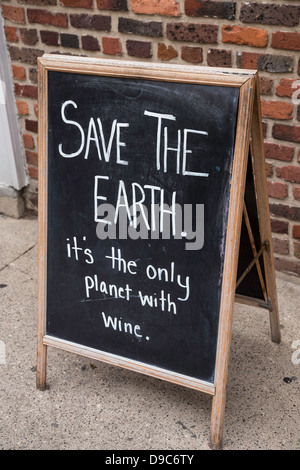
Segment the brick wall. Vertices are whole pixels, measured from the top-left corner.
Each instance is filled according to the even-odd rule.
[[[159,62],[190,63],[202,66],[213,66],[258,69],[260,73],[263,122],[271,218],[277,269],[300,276],[300,25],[300,4],[298,0],[256,2],[228,1],[169,0],[2,0],[2,8],[7,42],[11,60],[16,99],[28,170],[31,180],[26,192],[27,210],[34,214],[37,210],[37,170],[38,164],[37,141],[38,121],[36,59],[45,52],[67,53],[80,55]]]

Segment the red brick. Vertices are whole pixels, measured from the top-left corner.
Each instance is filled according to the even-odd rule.
[[[43,55],[44,51],[39,49],[31,48],[21,48],[14,46],[9,46],[9,51],[11,59],[12,60],[14,60],[24,62],[32,65],[36,65],[37,63],[37,58]]]
[[[292,56],[281,55],[265,54],[250,52],[237,52],[237,65],[241,68],[256,69],[262,72],[277,73],[290,73],[294,71],[294,57]]]
[[[21,28],[19,29],[20,33],[20,38],[23,43],[27,45],[35,45],[38,41],[37,29],[31,29]]]
[[[185,0],[185,12],[188,16],[199,17],[209,17],[225,19],[231,20],[235,19],[236,9],[236,2],[211,1],[211,0],[202,1],[198,0]]]
[[[157,53],[158,59],[165,61],[171,60],[172,59],[178,56],[178,53],[171,45],[167,46],[163,43],[158,43],[158,51]]]
[[[295,200],[300,201],[300,189],[299,187],[295,187],[294,189],[293,187],[293,195]]]
[[[127,0],[97,0],[97,6],[99,10],[103,10],[122,11],[128,11]]]
[[[20,100],[16,100],[17,110],[18,114],[21,115],[28,115],[29,113],[28,104],[25,102]]]
[[[222,41],[225,43],[231,43],[241,45],[245,45],[257,47],[266,47],[268,40],[268,32],[263,29],[254,28],[250,27],[245,27],[237,25],[232,26],[228,25],[222,25]]]
[[[262,99],[261,103],[262,115],[264,118],[268,118],[281,120],[285,120],[292,119],[293,111],[293,105],[290,103],[283,102],[279,101],[263,101]]]
[[[213,24],[206,24],[190,23],[177,22],[173,23],[167,23],[167,38],[171,40],[190,42],[196,43],[217,44],[218,40],[217,36],[218,34],[218,26]]]
[[[86,8],[89,9],[93,8],[93,0],[59,0],[59,4],[66,7],[82,8]]]
[[[9,42],[18,42],[19,38],[18,40],[17,28],[15,27],[11,27],[7,26],[4,28],[6,40]]]
[[[272,47],[278,49],[286,49],[291,50],[300,51],[300,34],[299,32],[295,32],[277,31],[272,34]]]
[[[19,80],[25,80],[26,78],[26,71],[24,67],[22,66],[12,65],[12,68],[13,78]]]
[[[268,162],[265,163],[266,171],[266,176],[268,177],[272,177],[273,175],[273,169],[274,165]]]
[[[31,178],[37,180],[38,178],[38,168],[30,165],[28,165],[28,173],[30,177]]]
[[[257,69],[258,67],[258,60],[260,56],[260,54],[251,52],[245,52],[239,53],[238,51],[237,56],[237,61],[238,67],[246,69]]]
[[[71,25],[77,28],[93,29],[99,31],[111,31],[111,16],[99,15],[77,14],[71,14],[70,19]]]
[[[79,49],[79,37],[75,34],[64,33],[60,33],[60,42],[62,47]]]
[[[274,203],[270,204],[270,211],[274,216],[281,217],[291,220],[298,221],[300,222],[300,207],[286,206],[288,205],[278,204],[272,204]]]
[[[199,47],[184,46],[182,47],[181,58],[184,60],[188,62],[196,64],[197,63],[202,63],[203,61],[203,49]]]
[[[2,14],[4,18],[13,22],[19,23],[21,24],[25,24],[25,12],[24,8],[6,5],[2,5]]]
[[[118,22],[118,28],[119,32],[127,34],[131,34],[147,36],[154,37],[163,37],[163,26],[162,22],[154,21],[140,21],[135,19],[124,17],[119,17]]]
[[[152,48],[151,42],[138,41],[134,40],[127,40],[126,43],[127,52],[129,56],[140,58],[150,58],[152,57],[152,53],[151,46]]]
[[[284,221],[279,220],[271,219],[271,228],[272,232],[284,234],[288,234],[289,223]]]
[[[300,225],[294,225],[293,228],[293,238],[298,239],[300,239]]]
[[[43,30],[41,32],[40,30],[41,41],[45,44],[51,46],[58,46],[59,44],[59,33],[55,31]]]
[[[84,35],[86,36],[82,36],[81,41],[82,39],[82,49],[87,50],[96,51],[100,51],[100,47],[99,42],[97,38],[89,35]]]
[[[268,126],[267,122],[263,121],[262,122],[262,127],[263,133],[263,137],[266,138],[268,129]]]
[[[262,77],[262,75],[259,79],[260,91],[261,95],[269,95],[269,96],[273,94],[273,80],[267,77]]]
[[[155,15],[170,16],[176,17],[181,15],[180,8],[180,3],[176,0],[131,0],[131,8],[134,13]]]
[[[296,126],[291,126],[280,124],[275,124],[272,131],[273,137],[279,139],[293,142],[300,143],[300,127]]]
[[[23,143],[25,148],[29,149],[33,149],[35,145],[34,143],[34,139],[32,135],[30,134],[23,134]]]
[[[28,119],[26,119],[25,122],[25,128],[26,130],[34,133],[38,133],[38,122],[34,120]]]
[[[29,23],[36,23],[55,26],[58,27],[67,27],[68,25],[68,18],[67,14],[63,13],[53,13],[49,11],[40,9],[28,9],[27,11],[27,15]]]
[[[241,8],[240,16],[240,20],[245,23],[257,23],[271,25],[298,26],[299,22],[300,12],[300,7],[297,5],[279,5],[275,3],[275,2],[271,4],[263,2],[244,2]]]
[[[119,39],[119,38],[106,37],[102,37],[102,43],[103,53],[111,55],[120,56],[122,55],[122,45]]]
[[[22,85],[18,83],[15,83],[14,89],[16,96],[31,98],[37,99],[38,97],[38,87],[34,85]]]
[[[290,161],[293,159],[294,153],[294,147],[276,144],[274,143],[265,142],[264,144],[265,156],[266,158],[270,158],[283,161]]]
[[[300,90],[300,80],[283,78],[277,86],[276,89],[276,95],[282,97],[287,97],[291,98],[294,93],[296,94],[294,95],[300,96],[298,91],[296,90]]]
[[[268,181],[267,186],[268,184],[268,192],[269,196],[278,199],[285,199],[288,195],[288,185],[285,183],[275,182],[271,181],[273,182]]]
[[[209,49],[207,55],[207,63],[209,66],[218,67],[231,67],[232,65],[232,54],[230,50],[214,49]]]
[[[31,150],[27,150],[25,151],[26,159],[27,163],[30,165],[38,166],[38,154],[37,152],[29,151]]]
[[[294,183],[300,183],[300,166],[296,166],[290,165],[291,166],[278,167],[276,170],[276,176],[285,180],[286,181]]]
[[[289,253],[289,240],[275,238],[274,237],[272,241],[273,243],[273,249],[275,253],[283,255],[288,255]]]

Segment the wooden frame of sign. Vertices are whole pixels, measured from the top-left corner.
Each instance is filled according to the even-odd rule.
[[[269,309],[272,341],[280,343],[279,321],[269,213],[261,119],[259,85],[257,72],[246,70],[202,68],[187,66],[153,64],[85,58],[66,57],[51,55],[46,55],[38,60],[39,70],[39,261],[37,385],[40,390],[46,389],[46,373],[47,347],[51,346],[162,379],[207,393],[213,396],[210,447],[217,449],[222,447],[225,401],[231,337],[233,306],[236,301]],[[49,87],[49,72],[57,72],[63,74],[78,74],[84,77],[92,76],[146,81],[161,83],[167,86],[171,83],[184,84],[205,85],[209,87],[227,87],[239,90],[239,96],[233,159],[231,170],[230,190],[223,272],[222,278],[214,380],[210,382],[181,372],[174,371],[156,364],[151,364],[95,348],[85,344],[78,344],[59,335],[49,334],[47,329],[48,261],[48,217],[49,209],[48,190],[51,178],[48,173],[49,143],[48,115],[49,111],[48,93]],[[259,247],[255,242],[251,222],[244,199],[247,168],[254,181],[254,196],[256,203]],[[240,243],[242,220],[246,227],[252,251],[252,260],[237,279],[240,251]],[[237,287],[250,272],[255,270],[263,292],[262,298],[257,298],[249,292],[240,294],[236,292]]]

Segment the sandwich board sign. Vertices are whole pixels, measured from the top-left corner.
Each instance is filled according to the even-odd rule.
[[[225,399],[234,301],[239,301],[269,309],[272,341],[280,342],[278,312],[262,136],[258,76],[255,71],[229,70],[46,55],[39,59],[39,271],[37,388],[45,390],[47,347],[55,347],[198,390],[213,396],[211,431],[211,447],[222,448]]]

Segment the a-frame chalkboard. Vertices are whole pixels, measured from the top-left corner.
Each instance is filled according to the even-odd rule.
[[[225,400],[234,300],[270,309],[272,341],[280,342],[277,300],[267,193],[260,109],[258,76],[255,71],[212,69],[44,55],[39,61],[39,265],[37,387],[43,391],[46,386],[46,359],[48,346],[56,347],[195,389],[213,395],[211,442],[213,449],[222,447]]]

